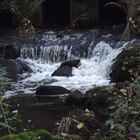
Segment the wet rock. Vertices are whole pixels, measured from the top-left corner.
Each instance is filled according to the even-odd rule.
[[[46,96],[44,95],[49,96],[53,96],[51,97],[55,96],[58,96],[68,94],[70,93],[70,91],[63,87],[59,86],[41,86],[37,88],[36,91],[36,95],[39,96]]]
[[[80,64],[80,60],[79,59],[77,60],[71,60],[63,62],[61,65],[57,70],[52,73],[52,76],[68,76],[66,77],[72,76],[72,67],[76,67],[77,68]]]
[[[72,76],[72,67],[67,66],[64,66],[60,67],[55,71],[52,73],[52,76],[68,76],[66,77]]]
[[[80,59],[76,59],[78,60],[69,60],[62,63],[60,67],[67,66],[72,67],[76,67],[77,68],[80,64]]]
[[[59,38],[63,38],[65,36],[62,34],[57,34],[56,37]]]
[[[66,97],[65,101],[67,104],[74,105],[82,107],[86,106],[85,105],[84,98],[84,94],[79,91],[74,91],[74,92],[70,94]]]
[[[33,128],[39,129],[43,128],[47,128],[50,132],[53,132],[55,127],[56,127],[55,125],[56,121],[60,120],[63,116],[65,116],[71,111],[75,109],[75,107],[66,105],[66,104],[60,101],[56,101],[54,102],[47,100],[43,102],[42,102],[36,97],[32,94],[28,95],[22,94],[18,94],[18,95],[8,98],[6,102],[7,103],[13,107],[14,109],[19,111],[19,114],[22,118],[24,126],[28,126],[27,127],[32,129]],[[30,124],[29,125],[28,121],[31,120]],[[16,130],[20,130],[18,127]],[[1,134],[1,129],[0,132],[0,137],[2,133]],[[20,127],[21,129],[21,124]],[[23,131],[23,128],[22,129]]]
[[[19,79],[19,75],[27,72],[29,73],[32,72],[32,71],[26,62],[22,61],[17,59],[18,60],[6,59],[2,59],[4,60],[0,60],[0,64],[6,68],[8,74],[8,78],[15,80]]]
[[[140,45],[136,45],[136,46],[132,48],[128,48],[124,50],[120,53],[116,59],[116,61],[112,67],[112,72],[110,73],[111,81],[112,82],[121,82],[130,81],[130,82],[134,81],[134,80],[137,76],[138,75],[140,74],[140,55],[139,57],[140,51]]]
[[[90,90],[85,93],[85,103],[87,108],[93,110],[95,112],[96,116],[100,121],[104,121],[109,115],[110,114],[110,110],[109,107],[114,105],[114,102],[117,96],[115,95],[117,95],[119,91],[118,90],[114,88],[102,87],[98,87],[94,88]]]
[[[2,58],[11,59],[15,59],[19,57],[20,57],[20,50],[14,45],[16,44],[9,44],[11,45],[1,46],[0,49],[0,57]]]

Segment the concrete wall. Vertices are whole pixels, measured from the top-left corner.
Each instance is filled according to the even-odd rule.
[[[82,27],[86,27],[96,25],[99,21],[99,11],[98,0],[69,0],[70,4],[70,20],[71,18],[69,25],[73,28]],[[41,4],[36,10],[34,15],[32,19],[34,25],[40,27],[42,26],[42,22],[43,16],[44,15],[41,10]]]
[[[71,10],[71,25],[74,26],[91,26],[96,25],[99,21],[99,11],[98,0],[70,0],[71,4],[70,3],[71,7],[70,6]]]

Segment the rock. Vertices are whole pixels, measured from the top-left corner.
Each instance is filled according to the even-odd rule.
[[[90,134],[93,134],[99,127],[100,126],[98,121],[95,118],[94,112],[92,111],[86,111],[79,109],[78,109],[71,111],[68,115],[68,116],[64,118],[63,117],[60,123],[61,125],[58,126],[58,131],[59,133],[74,134],[81,136],[83,139],[84,140],[89,140],[90,138]],[[70,122],[72,123],[67,123]],[[71,125],[66,125],[69,124]]]
[[[26,62],[16,59],[17,60],[7,59],[2,59],[4,60],[0,60],[0,64],[6,68],[8,76],[8,78],[12,79],[16,81],[19,77],[19,75],[27,72],[29,73],[32,72],[32,71]]]
[[[70,94],[66,97],[65,101],[67,104],[74,105],[82,107],[86,106],[85,105],[84,98],[84,94],[79,91],[74,91],[74,92]]]
[[[62,63],[60,67],[67,66],[72,67],[76,67],[77,68],[80,64],[80,59],[76,59],[78,60],[69,60]]]
[[[61,65],[57,70],[52,73],[52,76],[68,76],[66,77],[72,76],[72,67],[76,67],[77,68],[80,64],[80,60],[79,59],[77,60],[71,60],[63,62]]]
[[[63,38],[65,36],[62,34],[57,34],[56,37],[59,38]]]
[[[19,57],[20,57],[20,50],[13,44],[9,44],[11,45],[1,46],[0,49],[0,57],[2,58],[11,59],[15,59]]]
[[[37,88],[36,91],[36,95],[39,96],[46,96],[44,95],[49,96],[53,96],[51,97],[56,96],[67,94],[71,93],[70,92],[70,91],[63,87],[57,86],[41,86]]]
[[[109,107],[114,105],[114,102],[117,96],[116,96],[119,91],[114,88],[115,89],[111,89],[107,87],[96,87],[90,90],[85,93],[85,103],[87,108],[94,111],[96,116],[101,120],[99,121],[103,121],[109,116],[110,112]]]
[[[68,76],[66,77],[72,76],[72,67],[66,66],[62,66],[60,67],[55,71],[52,73],[52,76]]]
[[[134,80],[140,73],[140,45],[136,45],[135,47],[131,48],[124,49],[118,56],[116,59],[116,61],[112,67],[112,72],[110,73],[111,81],[112,82],[123,82],[127,81],[131,82],[134,81]]]

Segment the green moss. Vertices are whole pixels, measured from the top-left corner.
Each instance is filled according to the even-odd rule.
[[[116,61],[112,67],[112,72],[110,73],[111,81],[114,82],[124,82],[126,81],[133,82],[135,79],[140,73],[140,55],[139,57],[140,51],[140,45],[137,44],[137,45],[132,48],[124,49],[117,58]]]
[[[107,87],[98,87],[94,88],[86,92],[85,96],[86,100],[85,98],[86,102],[86,104],[94,105],[93,106],[94,109],[94,106],[99,106],[97,105],[102,106],[109,104],[109,102],[111,102],[115,99],[112,97],[114,97],[113,93],[108,90]]]
[[[30,132],[23,132],[18,134],[8,135],[1,137],[0,140],[39,140],[38,138],[40,138],[40,140],[46,140],[45,139],[41,138],[45,136],[47,138],[47,137],[50,138],[50,134],[46,131],[44,129],[44,131]],[[50,140],[52,139],[47,139],[49,140]]]
[[[0,140],[82,140],[80,136],[74,135],[68,135],[64,137],[59,135],[53,135],[47,131],[45,130],[39,130],[35,132],[29,131],[31,132],[23,132],[18,134],[8,135],[1,137],[0,136]]]

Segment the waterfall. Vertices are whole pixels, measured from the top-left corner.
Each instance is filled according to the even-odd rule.
[[[95,32],[90,32],[78,34],[63,35],[63,37],[59,38],[57,36],[54,32],[49,32],[39,37],[37,42],[33,43],[29,48],[28,44],[23,44],[21,48],[21,59],[27,63],[33,72],[29,74],[25,73],[22,75],[23,79],[13,86],[17,92],[21,91],[25,93],[34,93],[37,86],[42,85],[53,85],[62,86],[68,89],[73,90],[79,90],[83,92],[83,93],[88,90],[96,86],[101,86],[110,84],[110,76],[109,78],[110,69],[114,61],[117,56],[125,47],[129,46],[130,42],[124,42],[114,41],[114,37],[112,40],[112,35],[101,35],[100,37],[95,35]],[[81,65],[77,68],[73,68],[72,71],[73,77],[56,77],[58,76],[52,77],[51,75],[61,64],[64,61],[73,59],[77,59],[77,58],[81,60]]]

